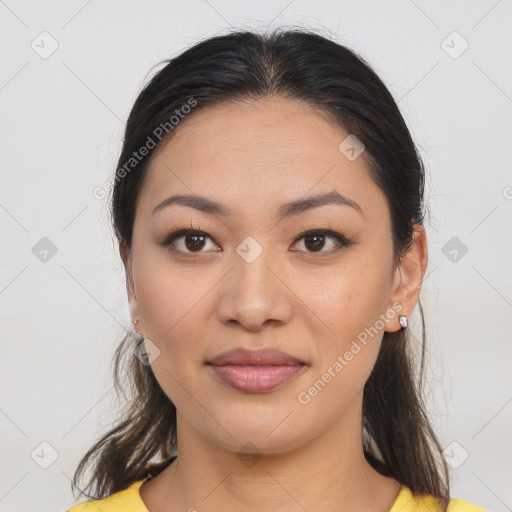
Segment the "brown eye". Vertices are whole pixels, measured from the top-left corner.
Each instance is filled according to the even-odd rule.
[[[207,245],[207,241],[212,239],[204,232],[196,230],[180,230],[169,235],[163,243],[162,245],[169,248],[171,251],[185,254],[207,252],[202,250]]]
[[[348,245],[349,243],[342,235],[328,230],[318,230],[314,231],[309,231],[302,234],[297,238],[296,243],[301,240],[306,248],[306,252],[317,253],[323,254],[324,253],[328,254],[336,251]],[[327,250],[322,250],[326,245],[326,240],[329,239],[334,240],[334,243],[327,244]]]
[[[202,231],[193,229],[181,229],[168,235],[161,245],[169,249],[170,252],[185,254],[199,254],[209,252],[208,250],[202,250],[207,246],[207,242],[210,240],[214,246],[211,250],[215,250],[216,245],[208,234]],[[337,251],[353,242],[348,241],[347,239],[338,233],[327,230],[311,230],[303,233],[295,240],[294,245],[303,240],[305,249],[299,249],[299,252],[305,252],[311,254],[320,254],[318,255],[330,254]],[[323,250],[326,246],[328,250]]]
[[[188,234],[184,236],[185,243],[185,247],[189,250],[193,252],[196,250],[200,250],[204,247],[205,243],[205,236],[201,234]]]
[[[309,235],[304,238],[305,242],[305,246],[310,250],[315,251],[320,250],[324,247],[325,243],[326,236],[325,235],[317,234],[311,234],[313,235]]]

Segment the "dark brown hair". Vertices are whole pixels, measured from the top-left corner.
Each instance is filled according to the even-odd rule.
[[[276,95],[308,102],[363,142],[366,149],[364,154],[371,177],[386,196],[391,216],[395,266],[411,247],[414,223],[424,224],[424,166],[402,116],[390,92],[367,63],[350,49],[309,30],[275,30],[265,34],[246,31],[237,31],[203,40],[165,63],[144,88],[136,100],[127,121],[123,146],[116,173],[112,201],[113,224],[118,243],[130,246],[138,196],[152,157],[178,126],[199,110],[225,101],[256,100]],[[449,475],[439,442],[427,416],[423,394],[425,359],[425,331],[423,310],[419,301],[423,329],[421,343],[405,331],[385,332],[380,352],[373,370],[365,385],[363,401],[364,451],[366,458],[375,469],[409,487],[415,495],[432,495],[440,499],[444,510],[449,500]],[[90,497],[104,497],[120,490],[151,473],[155,475],[168,466],[177,450],[175,406],[161,389],[149,365],[144,365],[134,355],[141,340],[127,333],[115,353],[114,384],[119,393],[123,388],[120,377],[120,368],[127,368],[126,376],[131,392],[119,424],[100,438],[83,457],[74,475],[76,488],[86,468],[91,467],[93,472],[83,492]],[[150,145],[149,139],[157,146],[148,156],[136,162],[132,161],[133,152]],[[416,344],[420,361],[412,355],[410,344]]]

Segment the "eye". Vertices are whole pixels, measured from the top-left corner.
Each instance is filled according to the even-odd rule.
[[[205,246],[207,240],[211,240],[211,237],[206,233],[200,230],[194,229],[182,229],[173,232],[166,237],[162,245],[168,248],[173,252],[184,253],[194,253],[207,252],[202,250]]]
[[[347,239],[338,233],[327,230],[309,230],[299,236],[295,242],[302,241],[305,248],[306,246],[306,252],[325,254],[329,254],[337,251],[346,246],[350,243]],[[330,239],[335,242],[327,245],[329,249],[324,251],[322,250],[326,244],[326,239]]]
[[[187,254],[201,253],[210,251],[204,249],[210,240],[213,246],[212,250],[215,251],[218,246],[207,233],[199,229],[185,229],[175,226],[170,234],[167,235],[161,245],[167,248],[172,252],[176,253]],[[318,253],[319,255],[330,254],[338,251],[354,242],[348,240],[342,235],[333,231],[322,229],[324,230],[309,230],[302,233],[295,240],[293,245],[297,245],[300,241],[306,249],[293,249],[294,252],[304,252],[312,254]],[[330,239],[331,243],[327,245],[328,250],[323,250],[326,246],[326,240]]]

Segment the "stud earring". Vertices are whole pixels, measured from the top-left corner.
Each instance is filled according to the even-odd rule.
[[[404,314],[400,314],[399,316],[399,320],[401,327],[405,329],[408,325],[408,321],[406,316]]]
[[[134,320],[133,323],[136,324],[138,323],[140,319],[138,318]]]

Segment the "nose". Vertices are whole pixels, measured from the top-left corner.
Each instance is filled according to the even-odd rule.
[[[221,283],[220,298],[217,313],[219,320],[226,325],[233,324],[239,325],[250,331],[260,331],[265,325],[274,324],[279,325],[288,323],[292,315],[294,294],[274,262],[264,256],[265,250],[256,260],[250,263],[246,261],[237,254],[234,255],[234,267]]]

